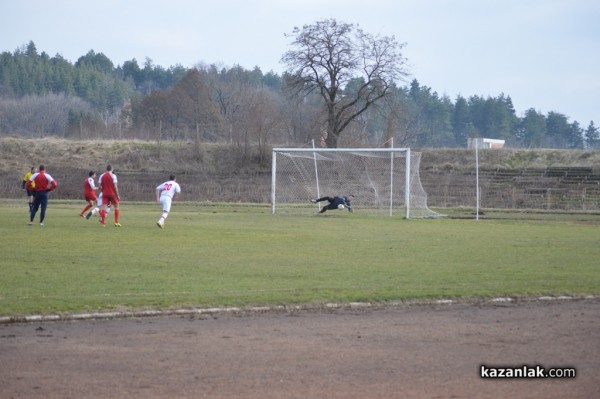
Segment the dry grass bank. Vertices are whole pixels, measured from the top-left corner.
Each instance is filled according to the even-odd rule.
[[[44,163],[49,171],[61,184],[60,197],[80,200],[82,183],[90,169],[101,173],[109,163],[113,165],[130,200],[151,200],[154,186],[167,178],[172,172],[187,186],[188,200],[268,202],[270,190],[270,154],[261,165],[257,149],[247,150],[229,145],[177,142],[117,141],[85,141],[50,138],[38,139],[0,138],[0,198],[21,198],[20,181],[29,167]],[[509,201],[508,207],[527,206],[528,199],[522,200],[515,188],[525,191],[531,188],[540,190],[585,189],[587,196],[600,182],[594,180],[600,173],[600,151],[503,149],[505,150],[480,150],[479,159],[482,184],[494,201],[490,206],[499,206],[496,202]],[[422,182],[429,195],[431,206],[461,206],[464,196],[471,197],[474,189],[475,155],[473,150],[461,149],[413,149],[423,153],[420,171]],[[580,173],[585,173],[583,184],[574,173],[562,172],[573,167]],[[548,193],[538,194],[543,202],[548,205]],[[582,196],[578,190],[573,196]],[[506,190],[498,194],[497,189]]]

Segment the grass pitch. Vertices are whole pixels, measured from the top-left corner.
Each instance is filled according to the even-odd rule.
[[[77,216],[84,203],[51,200],[44,227],[29,226],[26,204],[6,201],[0,205],[0,316],[139,309],[261,305],[472,297],[561,295],[600,295],[600,232],[597,224],[571,223],[567,217],[550,221],[405,220],[399,217],[370,217],[344,212],[331,212],[325,215],[273,216],[268,206],[175,203],[165,228],[161,230],[155,224],[160,214],[159,204],[123,203],[121,217],[122,228],[113,228],[113,213],[109,215],[107,227],[102,228],[96,218],[86,220]]]

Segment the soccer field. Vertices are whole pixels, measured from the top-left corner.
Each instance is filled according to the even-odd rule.
[[[580,296],[600,294],[600,253],[598,224],[571,222],[567,218],[553,221],[461,220],[452,219],[406,220],[400,217],[373,217],[336,211],[325,215],[273,216],[268,205],[233,205],[198,203],[176,203],[163,231],[154,225],[160,215],[159,205],[147,203],[122,203],[121,228],[112,227],[113,215],[109,214],[107,226],[103,229],[95,218],[88,220],[78,217],[84,203],[51,200],[44,227],[27,225],[28,215],[26,204],[6,201],[0,205],[0,242],[2,278],[0,282],[0,317],[98,311],[296,304],[314,304],[449,298],[545,296],[571,295]]]

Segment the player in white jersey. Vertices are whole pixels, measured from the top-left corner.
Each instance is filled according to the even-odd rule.
[[[97,202],[97,206],[92,210],[87,213],[86,218],[87,219],[88,219],[92,216],[98,214],[101,206],[103,205],[102,195],[101,191],[98,195]],[[110,211],[110,204],[108,204],[106,208],[106,215],[108,215]],[[99,220],[100,224],[102,222],[100,217],[99,216]]]
[[[180,186],[176,181],[175,175],[170,175],[169,180],[163,183],[156,187],[156,200],[161,203],[163,213],[157,223],[157,226],[162,229],[170,211],[173,198],[178,199],[180,195],[181,190]]]

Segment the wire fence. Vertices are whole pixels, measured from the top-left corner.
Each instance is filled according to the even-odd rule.
[[[532,209],[578,211],[600,211],[600,189],[584,187],[580,188],[553,188],[549,187],[535,188],[521,188],[513,186],[505,187],[489,187],[480,189],[480,206],[484,208],[507,209],[523,210]],[[428,205],[435,208],[476,207],[476,191],[475,186],[471,189],[463,187],[456,188],[448,186],[433,186],[428,189]]]
[[[480,173],[480,207],[485,208],[524,210],[531,209],[600,212],[600,178],[592,173],[578,179],[569,176],[568,172],[552,177],[552,173],[526,178],[521,170],[510,173]],[[182,198],[186,201],[238,202],[249,203],[269,203],[271,196],[271,175],[260,174],[248,176],[235,176],[212,180],[203,175],[188,174],[177,177],[183,189]],[[426,193],[428,206],[437,208],[476,207],[476,191],[475,176],[471,174],[443,173],[421,173],[421,180]],[[155,201],[155,187],[167,179],[163,172],[123,172],[118,175],[120,192],[124,201]],[[61,174],[52,174],[59,183],[58,189],[51,196],[58,199],[83,200],[83,182],[87,174],[84,170],[79,173]],[[0,198],[13,199],[26,198],[26,193],[21,187],[21,182],[17,176],[0,176]]]

